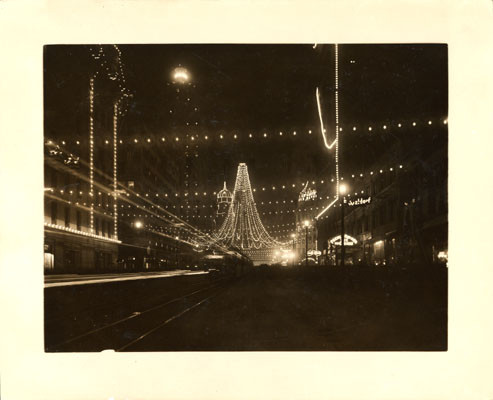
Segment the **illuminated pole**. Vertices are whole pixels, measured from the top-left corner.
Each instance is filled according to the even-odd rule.
[[[345,246],[344,239],[345,235],[344,212],[345,196],[344,196],[346,192],[346,185],[342,184],[341,184],[339,188],[340,189],[341,201],[341,254],[341,267],[345,267]]]
[[[309,221],[307,220],[304,221],[305,231],[305,266],[308,267],[308,233]]]
[[[117,149],[118,117],[118,103],[114,103],[113,124],[113,193],[114,203],[113,208],[114,238],[118,240],[118,209],[117,198],[118,194],[117,192],[118,188],[117,173]]]
[[[345,197],[341,198],[341,267],[345,267],[345,248],[344,237],[345,233],[344,214],[344,203]]]
[[[292,263],[292,264],[294,268],[295,258],[295,239],[296,235],[293,233],[292,232],[291,237],[293,240],[293,246]]]
[[[90,204],[90,232],[94,234],[94,194],[93,190],[94,184],[94,76],[90,78],[89,101],[89,107],[90,105],[89,114],[89,174],[90,184],[89,188]]]

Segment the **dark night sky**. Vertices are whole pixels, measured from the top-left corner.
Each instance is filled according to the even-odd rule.
[[[175,100],[169,93],[171,70],[181,64],[191,72],[194,85],[192,103],[199,108],[197,120],[201,121],[196,132],[223,132],[230,138],[235,130],[245,135],[250,131],[259,134],[264,131],[273,133],[314,130],[314,134],[298,141],[278,138],[274,143],[256,139],[253,146],[240,146],[235,152],[228,145],[214,151],[219,158],[223,153],[230,162],[230,173],[234,178],[237,162],[248,161],[258,182],[267,184],[281,180],[287,182],[313,173],[314,166],[320,176],[328,166],[320,132],[315,95],[316,86],[321,87],[325,122],[328,130],[333,132],[334,112],[333,96],[334,72],[334,53],[332,45],[319,45],[315,49],[307,45],[120,45],[128,87],[134,94],[119,137],[176,134],[168,109],[176,107]],[[355,124],[359,126],[447,117],[447,47],[443,45],[339,45],[340,120],[343,126]],[[87,93],[90,62],[88,46],[46,46],[45,51],[45,135],[56,138],[69,137],[71,133],[85,135],[87,130]],[[348,132],[342,139],[345,165],[368,165],[388,148],[389,142],[374,137],[366,144],[367,135],[352,135]],[[307,166],[306,157],[313,157],[312,167]]]

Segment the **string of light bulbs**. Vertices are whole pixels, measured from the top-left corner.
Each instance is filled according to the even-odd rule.
[[[300,133],[305,133],[305,135],[313,135],[313,129],[307,130],[294,130],[290,132],[285,131],[256,133],[212,133],[208,134],[188,133],[187,137],[170,134],[160,135],[153,135],[146,137],[132,137],[118,140],[118,145],[132,145],[163,144],[184,145],[192,142],[196,145],[215,143],[216,144],[223,142],[233,143],[242,140],[259,138],[263,140],[277,137],[286,138],[290,136],[303,137]],[[416,128],[422,126],[426,126],[430,127],[448,124],[448,118],[435,118],[421,121],[416,119],[405,122],[398,122],[369,125],[357,125],[349,124],[343,126],[339,125],[335,132],[346,132],[346,134],[358,132],[368,132],[374,135],[379,128],[383,132],[388,133],[392,131],[397,132],[407,127]],[[63,137],[62,142],[66,144],[73,144],[77,146],[84,145],[84,140],[80,138],[69,139]],[[98,144],[103,145],[108,145],[112,142],[110,137],[104,137],[99,140]],[[330,149],[338,143],[335,139],[330,145]],[[327,129],[323,128],[326,134]]]

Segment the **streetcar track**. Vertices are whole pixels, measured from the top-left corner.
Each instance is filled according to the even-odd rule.
[[[126,317],[83,333],[59,343],[46,348],[46,351],[54,351],[55,349],[99,332],[104,331],[104,330],[123,323],[130,320],[156,310],[177,302],[178,301],[204,291],[212,289],[219,286],[227,278],[223,278],[217,283],[173,299],[161,304],[159,304],[148,309],[140,312],[134,312]],[[191,307],[194,308],[200,304],[197,304]],[[202,301],[198,303],[201,303],[209,298],[207,298]],[[177,318],[176,316],[171,319]]]
[[[193,305],[189,307],[177,314],[167,319],[163,322],[151,329],[146,332],[137,338],[117,349],[116,351],[119,352],[142,340],[149,335],[154,332],[176,319],[199,306],[208,300],[218,295],[218,292],[201,300]]]
[[[102,311],[106,309],[112,310],[118,307],[121,303],[121,301],[115,301],[103,304],[91,305],[81,308],[75,312],[79,315],[84,315],[94,311]],[[45,319],[45,324],[52,323],[58,321],[63,320],[74,314],[72,313],[62,313],[58,315],[46,316]],[[148,297],[147,293],[143,293],[142,295],[133,300],[139,301]],[[200,286],[203,282],[194,282],[189,286]],[[166,296],[165,294],[160,296],[156,296],[155,299],[157,301]],[[216,280],[216,282],[220,282],[226,278]]]

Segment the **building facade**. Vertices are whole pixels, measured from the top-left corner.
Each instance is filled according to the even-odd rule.
[[[345,234],[356,240],[346,246],[346,264],[382,265],[405,264],[426,264],[446,261],[448,249],[448,172],[447,141],[441,132],[417,138],[414,148],[407,147],[401,142],[393,147],[363,174],[349,177],[344,181],[348,188],[348,192],[344,197],[344,213],[341,212],[342,202],[338,202],[325,213],[317,222],[319,233],[319,245],[322,252],[322,263],[333,265],[340,262],[340,246],[333,244],[336,238],[340,238],[343,219]],[[397,165],[392,158],[395,154],[402,160]]]

